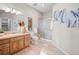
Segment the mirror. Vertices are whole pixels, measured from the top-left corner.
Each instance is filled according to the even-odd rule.
[[[22,19],[24,21],[26,29],[28,26],[28,30],[31,31],[32,29],[32,18],[31,17],[27,17],[28,20],[27,21],[24,17],[24,15],[17,15],[13,13],[7,12],[3,11],[5,10],[0,10],[0,31],[1,33],[6,32],[18,32],[18,30],[17,30],[19,26],[18,22],[20,22],[18,21]]]
[[[1,33],[3,31],[4,32],[11,31],[13,27],[13,20],[17,19],[15,14],[11,14],[10,12],[5,12],[4,10],[0,10],[0,27]]]

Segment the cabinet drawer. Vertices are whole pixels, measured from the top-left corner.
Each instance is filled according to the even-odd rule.
[[[0,45],[0,49],[4,49],[9,47],[9,43],[7,44]]]
[[[31,39],[31,37],[29,36],[25,36],[25,39]]]
[[[9,44],[2,44],[4,45],[0,45],[0,55],[5,55],[9,54]]]
[[[29,36],[31,35],[24,35],[28,37]]]
[[[17,38],[21,39],[24,39],[24,36],[20,37]]]
[[[25,38],[25,40],[31,40],[32,38],[30,36],[29,38]]]
[[[0,40],[0,44],[2,44],[9,43],[9,39],[3,39],[5,40]]]
[[[31,36],[28,34],[26,35],[24,36]]]
[[[11,41],[16,41],[17,40],[24,39],[24,37],[22,36],[17,36],[19,37],[12,38]]]
[[[9,53],[9,48],[4,48],[6,49],[2,49],[2,54],[4,55],[8,55]]]
[[[31,40],[33,38],[29,37],[27,39]]]

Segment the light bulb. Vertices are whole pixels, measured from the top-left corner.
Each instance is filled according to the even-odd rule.
[[[5,11],[6,12],[10,12],[12,10],[10,8],[6,8]]]
[[[14,9],[10,12],[12,13],[16,13],[16,10]]]
[[[19,10],[18,12],[17,10],[16,15],[21,14],[22,14]]]

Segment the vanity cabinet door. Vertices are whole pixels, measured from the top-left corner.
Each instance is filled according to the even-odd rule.
[[[10,42],[10,53],[14,53],[17,52],[19,47],[18,48],[19,43],[18,45],[18,40]]]
[[[24,38],[21,38],[19,41],[19,49],[23,49],[24,47]]]
[[[29,46],[31,41],[31,37],[28,35],[26,35],[25,38],[25,47]]]
[[[12,54],[19,51],[20,50],[24,48],[24,36],[17,36],[19,37],[12,38],[10,41],[10,53]]]
[[[28,39],[25,39],[25,46],[26,48],[29,44],[28,43]]]
[[[9,53],[9,43],[1,45],[0,46],[0,54],[3,55],[8,55]]]

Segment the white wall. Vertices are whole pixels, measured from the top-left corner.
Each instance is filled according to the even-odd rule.
[[[65,25],[61,23],[61,24],[58,22],[54,22],[53,26],[54,24],[53,31],[52,33],[54,34],[52,34],[54,46],[55,44],[56,46],[67,54],[70,53],[71,47],[71,40],[72,42],[70,35],[70,31]]]
[[[27,20],[28,15],[30,17],[32,17],[33,21],[33,26],[32,27],[34,31],[34,27],[36,30],[38,26],[38,19],[39,21],[41,17],[41,13],[40,13],[26,4],[23,4],[17,3],[15,4],[0,4],[1,8],[2,9],[6,7],[12,8],[16,8],[15,9],[20,11],[24,14],[22,15],[26,17],[23,18],[22,16],[20,17],[19,15],[19,19],[24,19],[26,22],[26,27],[28,23]]]
[[[52,18],[52,11],[45,13],[43,13],[43,19]]]
[[[79,54],[79,45],[78,47],[79,43],[79,28],[68,28],[63,24],[58,22],[54,22],[53,25],[52,35],[53,41],[52,41],[54,44],[55,45],[62,51],[66,54]],[[56,10],[63,9],[66,8],[64,9],[69,10],[73,9],[71,10],[79,8],[79,4],[55,4],[53,7],[53,12]],[[52,17],[54,16],[53,14]]]

